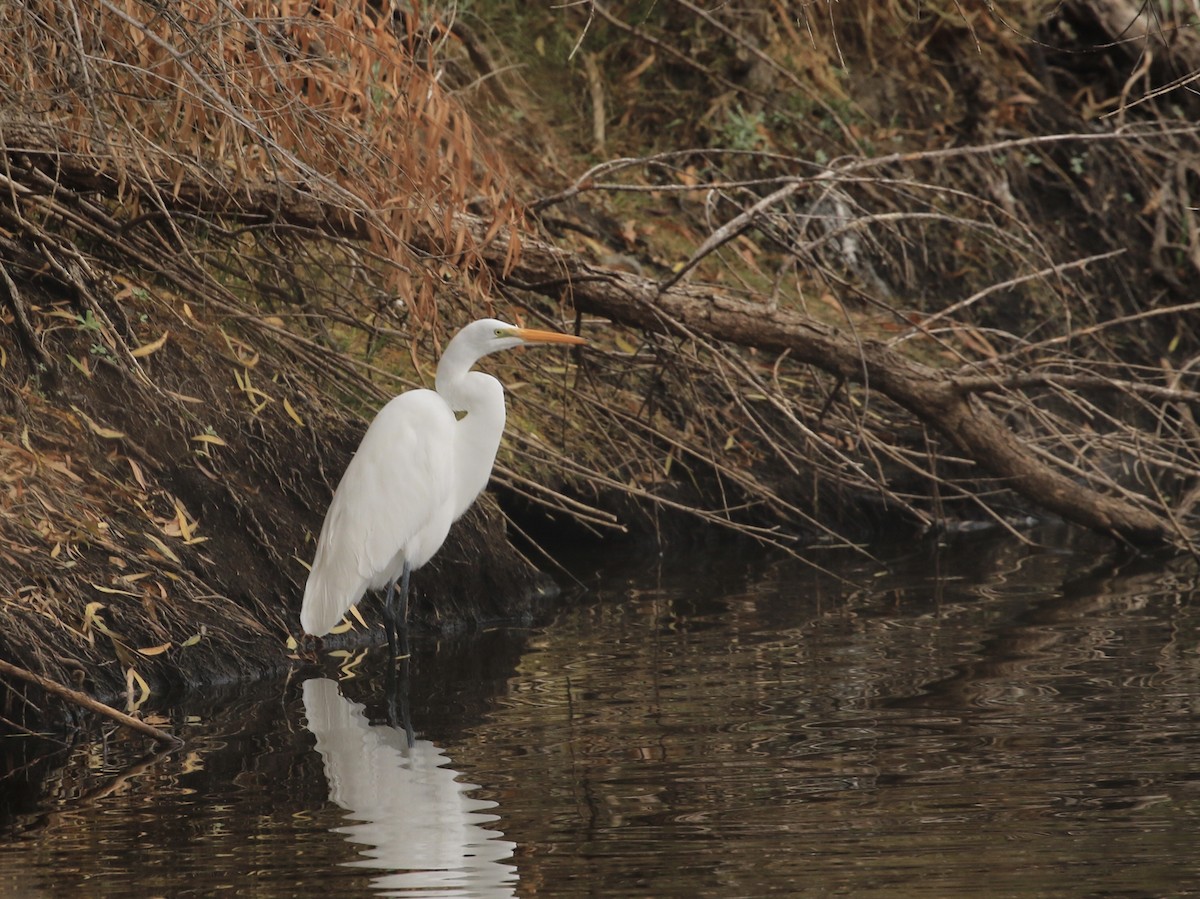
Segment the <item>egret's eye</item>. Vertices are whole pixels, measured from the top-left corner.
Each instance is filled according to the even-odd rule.
[[[496,337],[504,337],[505,333],[504,329],[497,328],[494,332]]]

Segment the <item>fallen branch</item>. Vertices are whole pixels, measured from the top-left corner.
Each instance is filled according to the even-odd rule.
[[[157,742],[174,746],[182,745],[183,741],[173,735],[96,700],[90,696],[3,660],[0,660],[0,673],[16,677],[36,685],[49,692],[78,706],[107,717],[120,724],[152,738]]]
[[[566,291],[577,308],[651,331],[666,333],[694,332],[748,347],[789,353],[791,358],[865,386],[903,406],[932,430],[943,435],[980,467],[1003,480],[1004,484],[1039,507],[1096,531],[1136,545],[1149,546],[1171,543],[1176,531],[1171,522],[1145,506],[1096,491],[1056,470],[1029,448],[974,394],[980,387],[976,379],[960,381],[952,373],[924,366],[878,341],[855,339],[809,317],[734,298],[714,286],[684,284],[661,290],[656,282],[633,274],[593,268],[576,256],[546,243],[525,238],[519,260],[504,274],[506,238],[502,233],[483,252],[487,260],[507,283],[557,298]],[[487,224],[480,219],[474,226],[482,234]]]

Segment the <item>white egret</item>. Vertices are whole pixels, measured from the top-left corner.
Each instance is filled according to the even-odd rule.
[[[383,613],[390,648],[395,655],[397,629],[406,625],[410,573],[428,562],[443,544],[452,523],[465,513],[488,482],[505,425],[504,389],[495,377],[470,370],[482,357],[499,350],[540,343],[582,344],[587,341],[572,335],[517,327],[491,318],[467,324],[447,345],[436,371],[435,390],[417,389],[396,396],[383,407],[369,427],[335,491],[323,525],[305,590],[300,619],[307,634],[325,636],[367,589],[388,588]]]

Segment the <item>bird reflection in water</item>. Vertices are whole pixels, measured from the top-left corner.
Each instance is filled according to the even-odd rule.
[[[331,800],[348,812],[348,819],[357,822],[334,829],[353,842],[367,846],[350,866],[384,869],[393,872],[373,879],[372,885],[386,895],[418,894],[423,897],[514,897],[518,869],[505,861],[514,855],[516,846],[487,825],[499,819],[486,811],[497,804],[467,795],[477,786],[460,782],[443,750],[426,740],[415,739],[407,723],[371,726],[364,714],[364,707],[341,696],[335,681],[316,677],[303,683],[303,696],[308,728],[313,734],[323,762]]]

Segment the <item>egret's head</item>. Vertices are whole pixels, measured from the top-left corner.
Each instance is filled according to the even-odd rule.
[[[587,343],[582,337],[556,332],[518,327],[496,319],[484,319],[472,323],[463,328],[455,338],[453,342],[463,341],[472,347],[479,357],[501,350],[529,344],[561,344],[578,345]]]

